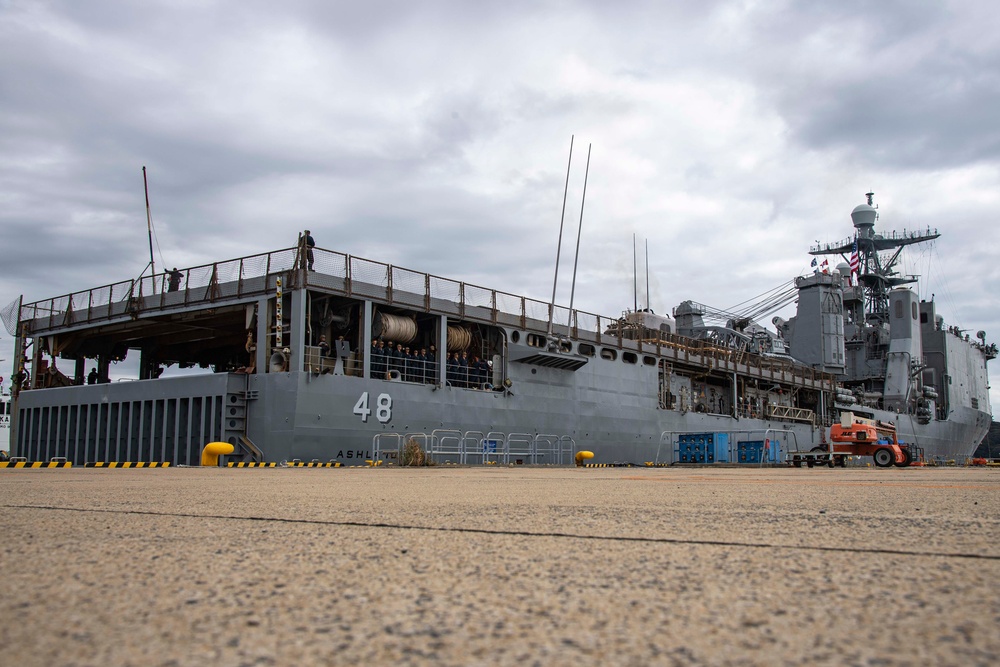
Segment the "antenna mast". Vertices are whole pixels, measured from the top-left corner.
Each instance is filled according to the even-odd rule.
[[[568,186],[572,157],[573,143],[575,135],[571,135],[571,141],[564,192],[564,198],[562,206],[559,235],[557,246],[557,257],[555,266],[555,270],[552,299],[549,305],[549,312],[548,333],[550,336],[553,332],[554,308],[558,275],[559,264],[561,252],[561,242],[563,234],[564,219],[568,190]]]
[[[148,187],[146,171],[146,167],[144,165],[142,168],[144,184],[147,218],[147,224],[149,243],[151,278],[153,289],[153,293],[156,293],[155,266],[153,248],[153,238],[151,218],[151,212],[149,200]]]
[[[637,312],[637,270],[636,247],[636,236],[633,232],[633,292],[634,302],[633,311]]]
[[[573,303],[575,292],[575,282],[577,270],[580,240],[582,232],[582,225],[585,201],[587,184],[589,173],[589,164],[592,144],[588,144],[588,152],[582,196],[580,217],[574,264],[573,277],[571,285],[571,292],[567,327],[571,329],[572,325],[573,309]]]
[[[648,258],[648,237],[645,241],[645,259],[646,281],[646,310],[650,312],[650,300],[649,281]]]

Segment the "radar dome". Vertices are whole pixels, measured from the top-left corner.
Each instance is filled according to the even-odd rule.
[[[868,204],[861,204],[854,208],[851,214],[853,223],[856,228],[866,227],[873,227],[877,214],[877,210]]]

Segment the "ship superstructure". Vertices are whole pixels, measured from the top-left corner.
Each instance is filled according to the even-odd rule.
[[[799,291],[797,316],[786,323],[775,317],[775,325],[786,340],[793,358],[836,375],[843,385],[836,393],[835,408],[872,411],[884,419],[897,422],[904,437],[937,457],[950,459],[970,455],[987,431],[992,418],[989,400],[987,362],[997,356],[996,344],[986,344],[986,332],[980,331],[974,340],[955,327],[946,327],[933,300],[920,300],[911,287],[919,278],[896,271],[905,247],[932,241],[940,236],[937,230],[877,233],[878,210],[873,206],[873,193],[867,193],[867,203],[857,206],[851,214],[855,235],[838,243],[816,245],[809,252],[816,257],[839,256],[844,260],[832,271],[817,271],[811,276],[797,278],[796,285]]]

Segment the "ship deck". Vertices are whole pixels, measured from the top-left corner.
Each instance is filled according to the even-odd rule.
[[[168,292],[166,274],[124,281],[20,305],[21,333],[27,337],[59,335],[62,348],[90,356],[111,350],[142,347],[173,348],[191,364],[203,346],[226,344],[236,348],[243,345],[246,305],[274,294],[280,279],[284,291],[304,288],[350,298],[368,299],[391,307],[444,315],[459,320],[547,332],[551,306],[546,302],[324,249],[315,249],[315,271],[304,271],[295,248],[291,248],[185,269],[181,289]],[[807,389],[833,390],[835,377],[781,358],[741,352],[672,334],[662,334],[653,339],[633,340],[608,332],[620,319],[555,305],[551,318],[555,324],[553,333],[582,341],[658,357],[672,364],[786,384]]]

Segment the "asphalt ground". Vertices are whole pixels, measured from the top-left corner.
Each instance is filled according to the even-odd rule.
[[[487,665],[1000,665],[1000,469],[464,468],[419,469],[78,469],[0,470],[0,665],[361,665],[398,664]]]

